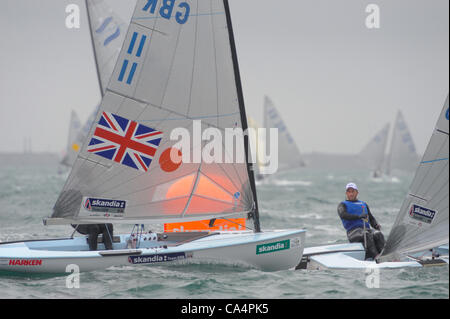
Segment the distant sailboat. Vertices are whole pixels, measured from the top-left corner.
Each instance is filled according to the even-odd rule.
[[[60,163],[61,164],[70,168],[74,163],[81,146],[83,140],[78,139],[80,133],[81,127],[81,122],[78,116],[74,110],[72,110],[70,120],[69,129],[68,140],[65,153]]]
[[[303,261],[299,264],[298,269],[349,269],[421,267],[425,266],[448,265],[449,219],[449,101],[447,97],[426,150],[418,167],[408,193],[404,200],[388,238],[385,247],[376,261],[364,260],[365,251],[361,243],[353,243],[305,248]],[[434,247],[436,252],[430,252]]]
[[[371,139],[361,151],[358,156],[372,171],[372,178],[380,178],[382,175],[383,166],[385,158],[385,151],[389,132],[390,124],[388,123]]]
[[[292,137],[286,125],[271,99],[267,96],[264,97],[264,127],[267,129],[274,128],[278,129],[278,172],[282,172],[300,167],[304,167],[306,165],[304,160],[295,141]]]
[[[99,87],[101,95],[103,97],[107,85],[114,69],[128,26],[105,2],[104,0],[86,0],[85,3],[88,20],[89,31],[92,43],[92,49],[94,57]],[[65,155],[61,163],[68,167],[72,166],[81,147],[86,138],[98,112],[99,107],[97,105],[83,126],[82,127],[78,117],[73,110],[69,127],[69,139]]]
[[[207,162],[203,158],[198,162],[174,161],[171,156],[172,150],[177,154],[176,142],[169,137],[175,128],[184,128],[192,135],[196,119],[201,119],[201,129],[214,128],[222,131],[228,128],[247,130],[247,122],[230,14],[228,0],[193,1],[176,2],[172,14],[156,5],[167,3],[162,1],[138,1],[121,52],[94,123],[49,217],[44,220],[46,225],[64,224],[109,223],[137,224],[154,223],[196,221],[209,219],[212,225],[215,220],[242,217],[252,222],[252,231],[172,233],[136,233],[114,236],[114,250],[89,251],[85,237],[51,240],[37,240],[0,244],[0,263],[0,270],[35,272],[65,272],[68,264],[77,264],[82,272],[114,266],[160,264],[178,261],[201,260],[248,265],[269,271],[293,268],[300,260],[303,252],[305,231],[301,229],[265,231],[261,230],[257,197],[252,165],[248,160],[248,139],[245,135],[233,145],[234,150],[245,149],[245,162],[234,161],[226,151],[225,163]],[[192,145],[192,152],[206,145],[203,140],[201,145]]]
[[[386,170],[386,175],[392,175],[392,171],[396,169],[407,171],[413,171],[416,169],[419,162],[419,156],[417,155],[415,146],[410,132],[401,111],[398,111],[393,129],[389,154],[387,155]]]

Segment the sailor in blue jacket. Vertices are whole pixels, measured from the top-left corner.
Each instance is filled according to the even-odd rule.
[[[355,183],[350,183],[346,185],[346,200],[342,202],[338,205],[338,214],[347,232],[347,235],[349,242],[360,242],[365,245],[366,253],[366,259],[371,258],[373,259],[380,253],[384,246],[385,242],[384,236],[381,232],[381,227],[371,213],[368,204],[357,199],[358,193],[358,189]]]

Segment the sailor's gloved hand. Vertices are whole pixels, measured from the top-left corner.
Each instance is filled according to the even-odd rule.
[[[377,224],[374,228],[377,230],[381,231],[381,225]]]

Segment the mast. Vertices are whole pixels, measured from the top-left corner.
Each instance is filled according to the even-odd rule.
[[[223,0],[228,28],[231,50],[234,70],[237,92],[240,111],[243,132],[248,129],[247,118],[245,110],[243,94],[239,69],[234,36],[231,19],[228,0]],[[253,168],[253,164],[248,161],[249,145],[249,139],[248,134],[244,134],[244,144],[245,152],[247,163],[247,169],[249,177],[249,180],[254,200],[254,206],[252,211],[249,215],[253,218],[254,224],[254,232],[261,232],[259,217],[259,211],[257,198],[255,181]]]
[[[394,124],[391,140],[390,149],[387,158],[387,162],[386,171],[385,173],[389,176],[391,175],[392,157],[393,150],[393,146],[396,135],[396,127],[398,119],[399,113],[398,111],[396,117]]]
[[[85,0],[86,9],[87,15],[88,24],[89,28],[89,32],[91,41],[92,48],[94,53],[94,58],[96,67],[97,75],[98,82],[101,93],[101,96],[103,96],[104,92],[103,86],[101,80],[99,67],[97,58],[97,54],[93,37],[92,32],[92,28],[90,15],[89,11],[88,0]]]

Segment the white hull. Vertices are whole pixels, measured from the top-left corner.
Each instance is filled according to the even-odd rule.
[[[168,234],[169,238],[164,239],[163,234],[158,235],[153,233],[143,235],[137,249],[127,249],[126,245],[129,235],[120,235],[120,241],[114,243],[114,250],[107,250],[89,251],[86,237],[79,237],[63,239],[17,242],[0,244],[0,271],[35,273],[64,273],[69,272],[68,265],[76,265],[80,271],[90,271],[108,268],[112,266],[155,265],[177,262],[187,263],[207,261],[211,262],[240,264],[258,268],[265,271],[274,271],[294,268],[301,260],[304,246],[305,230],[284,230],[258,233],[248,232],[229,232],[213,233],[184,243],[169,239],[175,235]],[[103,249],[103,244],[99,244],[99,248]]]
[[[449,261],[448,256],[448,246],[442,246],[437,250],[444,256],[437,259],[431,259],[431,256],[424,256],[425,258],[419,261],[418,258],[424,254],[417,254],[414,256],[408,257],[404,260],[400,261],[378,263],[374,261],[364,260],[365,255],[365,251],[361,243],[351,243],[346,244],[333,245],[310,247],[304,249],[302,261],[296,268],[299,269],[318,270],[335,269],[364,269],[371,268],[388,269],[414,267],[421,267],[443,265],[448,265]]]

